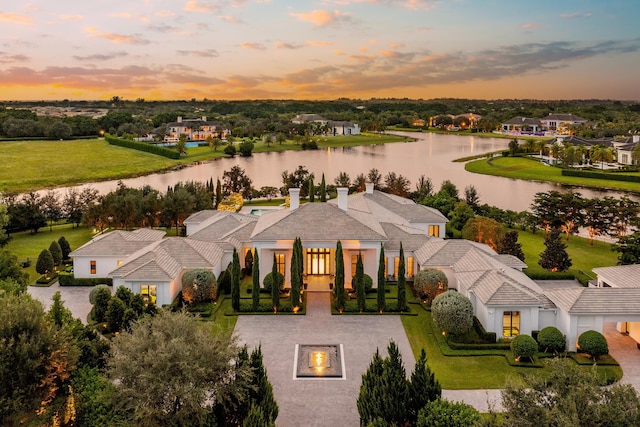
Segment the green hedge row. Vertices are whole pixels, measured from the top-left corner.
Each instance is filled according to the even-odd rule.
[[[549,272],[536,272],[530,273],[525,270],[525,274],[530,278],[534,280],[574,280],[575,278],[573,273]]]
[[[180,155],[177,151],[164,147],[158,146],[143,142],[139,142],[135,141],[127,140],[115,137],[109,134],[105,134],[105,139],[110,145],[114,145],[129,148],[162,156],[172,159],[179,159]]]
[[[105,284],[109,286],[113,286],[113,281],[109,278],[75,278],[73,274],[71,273],[60,272],[58,278],[60,286],[95,286],[101,284]]]
[[[571,176],[589,178],[598,179],[619,181],[634,182],[640,183],[640,175],[627,175],[602,172],[579,170],[567,169],[563,169],[561,173],[564,176]]]
[[[53,274],[51,277],[47,278],[43,275],[39,277],[36,281],[37,284],[44,285],[50,285],[54,283],[57,279],[58,278],[58,274]]]

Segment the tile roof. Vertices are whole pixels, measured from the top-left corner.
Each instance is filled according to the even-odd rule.
[[[588,120],[573,114],[563,114],[549,113],[549,115],[539,120],[552,120],[566,122],[585,122]]]
[[[640,264],[635,264],[633,265],[626,265],[606,267],[594,268],[593,272],[597,274],[599,279],[606,279],[606,282],[609,286],[617,288],[640,288]]]
[[[539,126],[541,124],[539,120],[534,118],[519,117],[515,117],[501,123],[503,124],[507,124],[507,125],[511,124],[516,125],[537,125]]]
[[[411,223],[437,223],[448,222],[448,219],[437,210],[429,207],[417,204],[409,199],[404,198],[394,195],[377,191],[371,193],[363,193],[363,197],[367,200],[381,206],[406,220]]]
[[[418,263],[422,266],[452,266],[471,250],[475,248],[485,252],[491,256],[498,255],[491,248],[485,245],[465,240],[455,239],[449,240],[433,239],[417,250],[414,254]]]
[[[425,235],[424,231],[406,226],[399,225],[388,223],[380,223],[388,240],[384,245],[385,250],[399,250],[401,242],[405,251],[415,251],[425,243],[431,240],[432,238]]]
[[[228,212],[224,214],[218,215],[209,218],[201,223],[202,224],[199,230],[188,237],[198,240],[212,241],[223,240],[224,237],[232,231],[236,229],[241,228],[248,224],[256,225],[258,218],[254,216],[235,214]]]
[[[143,248],[151,243],[162,239],[167,234],[163,231],[144,228],[133,231],[117,230],[95,236],[94,238],[77,249],[70,254],[71,257],[82,256],[127,256]]]
[[[559,307],[571,314],[589,315],[636,316],[640,313],[640,288],[589,288],[548,289],[545,295]]]

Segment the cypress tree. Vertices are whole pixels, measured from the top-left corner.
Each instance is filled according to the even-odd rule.
[[[49,278],[50,273],[54,270],[54,261],[52,256],[49,250],[43,249],[39,255],[36,264],[36,272]]]
[[[222,188],[221,184],[220,179],[217,179],[216,187],[215,200],[215,208],[217,209],[219,205],[219,204],[222,200],[223,199]]]
[[[320,201],[322,202],[326,202],[326,186],[324,174],[323,172],[320,188]]]
[[[54,266],[58,266],[62,263],[63,257],[62,249],[61,248],[58,242],[54,240],[55,241],[52,241],[49,247],[49,251],[51,254],[54,261]]]
[[[279,307],[280,287],[280,281],[278,272],[277,267],[277,262],[275,252],[273,256],[272,276],[273,282],[271,290],[272,301],[272,305],[275,313]]]
[[[366,295],[364,283],[364,279],[363,264],[361,254],[359,253],[357,258],[356,267],[355,282],[356,292],[357,298],[358,308],[361,313],[365,311],[366,301]]]
[[[407,307],[406,292],[405,263],[403,247],[401,241],[400,246],[400,250],[398,272],[398,279],[397,288],[398,297],[397,295],[398,307],[398,311],[402,312],[406,311]]]
[[[551,271],[560,271],[560,272],[568,270],[571,266],[572,262],[566,250],[566,245],[562,241],[558,229],[553,229],[546,238],[544,244],[546,248],[540,255],[539,265],[544,268]]]
[[[62,251],[63,260],[65,260],[69,259],[69,255],[72,251],[70,245],[63,235],[58,240],[58,244],[59,244]]]
[[[279,412],[279,408],[275,399],[272,386],[268,378],[266,370],[263,363],[263,357],[260,345],[251,352],[250,361],[250,366],[252,370],[252,377],[251,382],[254,388],[251,393],[250,400],[261,408],[265,417],[271,425],[276,419]]]
[[[386,300],[385,289],[385,260],[384,249],[381,243],[381,246],[379,262],[377,280],[378,278],[377,291],[377,306],[380,313],[384,312]]]
[[[361,421],[361,425],[367,425],[377,418],[381,417],[382,399],[383,386],[381,383],[384,370],[383,360],[380,356],[378,349],[377,349],[367,370],[362,376],[362,382],[357,400],[357,406]]]
[[[296,238],[294,242],[292,253],[291,264],[290,268],[291,286],[291,298],[292,306],[295,308],[299,306],[300,296],[300,285],[299,262],[299,253],[297,248],[298,244],[298,238]]]
[[[240,307],[240,277],[241,273],[238,253],[234,247],[233,255],[231,280],[232,278],[231,285],[232,307],[235,311],[238,311]]]
[[[254,261],[252,273],[252,306],[254,311],[258,311],[257,310],[259,306],[260,296],[260,282],[259,259],[258,250],[254,249],[255,254],[254,257]]]
[[[342,250],[342,246],[340,241],[338,241],[337,244],[335,256],[336,257],[335,264],[336,268],[335,277],[336,307],[337,310],[341,313],[343,312],[345,304],[344,274],[344,262]]]
[[[427,357],[424,347],[412,373],[409,385],[409,404],[408,411],[410,420],[414,426],[418,416],[418,412],[429,402],[433,401],[441,397],[441,387],[435,376],[427,364]]]
[[[315,200],[315,189],[313,177],[310,177],[309,180],[309,200],[312,204]]]
[[[407,404],[409,400],[409,382],[406,377],[406,373],[399,350],[395,342],[391,341],[388,346],[388,356],[384,361],[384,370],[382,378],[382,382],[384,386],[382,407],[383,417],[390,425],[396,425],[400,426],[405,425],[407,418]]]

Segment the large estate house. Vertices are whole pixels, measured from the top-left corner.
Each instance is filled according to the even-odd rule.
[[[177,142],[182,134],[186,135],[187,141],[206,141],[208,137],[225,139],[230,131],[222,126],[218,122],[212,121],[208,121],[206,115],[198,119],[185,119],[178,117],[176,122],[167,123],[166,133],[164,139],[165,142]]]
[[[640,284],[636,280],[616,281],[627,274],[616,275],[616,267],[602,271],[602,287],[546,290],[523,273],[527,265],[512,255],[499,255],[487,245],[461,239],[444,239],[447,219],[435,209],[419,205],[408,199],[374,190],[373,184],[367,184],[365,192],[348,195],[346,188],[338,188],[338,197],[326,203],[300,203],[299,189],[290,189],[290,207],[257,215],[210,210],[197,212],[184,221],[187,237],[164,237],[162,232],[151,230],[115,231],[96,237],[72,253],[76,277],[110,277],[115,287],[123,286],[160,305],[170,304],[180,291],[182,276],[187,269],[206,268],[219,275],[231,262],[234,249],[243,258],[249,250],[259,254],[260,282],[271,271],[275,260],[277,270],[285,276],[285,286],[289,286],[293,240],[300,237],[303,248],[304,281],[319,283],[328,292],[334,279],[336,246],[338,241],[342,243],[345,285],[350,288],[358,255],[363,257],[364,272],[372,278],[375,288],[381,248],[384,248],[386,276],[389,280],[397,279],[401,244],[405,255],[406,275],[409,280],[420,270],[434,268],[443,271],[448,278],[449,286],[470,298],[476,316],[486,329],[504,338],[530,333],[548,326],[556,326],[567,335],[568,350],[575,350],[578,334],[591,329],[602,331],[604,321],[640,322]],[[627,330],[640,331],[631,323]],[[640,277],[640,270],[628,277]]]
[[[317,114],[299,114],[290,121],[294,124],[306,124],[313,123],[322,126],[327,126],[327,133],[335,136],[338,135],[360,135],[360,129],[358,124],[348,121],[336,121],[328,120]]]
[[[549,115],[541,119],[522,117],[515,117],[500,124],[503,132],[518,134],[543,134],[549,132],[556,134],[564,134],[568,132],[570,126],[576,125],[587,124],[588,120],[573,114],[563,114],[549,113]]]
[[[588,139],[573,135],[566,136],[558,136],[549,142],[550,145],[556,144],[561,145],[570,144],[575,147],[582,146],[589,150],[597,146],[603,146],[615,150],[615,156],[614,161],[621,165],[637,165],[637,161],[634,162],[632,154],[635,149],[640,145],[640,135],[633,135],[626,137],[622,137],[614,138],[606,137],[595,139]]]

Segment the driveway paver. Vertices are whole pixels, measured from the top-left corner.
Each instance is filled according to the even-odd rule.
[[[64,302],[64,306],[70,310],[75,318],[79,318],[84,324],[87,324],[87,317],[92,307],[89,301],[89,294],[93,287],[89,286],[68,286],[62,287],[57,283],[48,287],[42,287],[28,286],[27,291],[34,298],[41,301],[47,311],[52,303],[52,298],[56,291],[60,291],[62,301]]]

